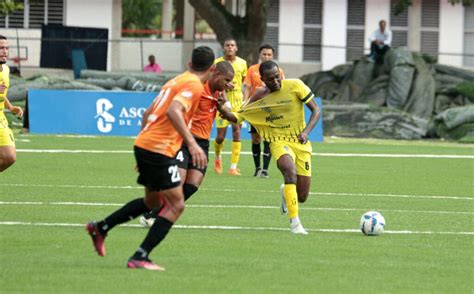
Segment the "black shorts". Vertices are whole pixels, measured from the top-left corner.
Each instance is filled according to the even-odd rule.
[[[178,152],[175,158],[178,166],[180,168],[188,170],[189,169],[195,169],[200,171],[204,174],[206,173],[207,167],[208,166],[205,167],[200,169],[193,165],[192,162],[192,157],[190,153],[189,152],[187,145],[183,143],[181,148]],[[196,140],[198,145],[202,148],[206,155],[208,163],[209,161],[209,140],[205,139],[197,138],[195,136],[195,140]]]
[[[151,191],[158,191],[170,189],[179,186],[181,180],[175,158],[171,158],[162,154],[153,152],[134,146],[134,152],[139,174],[137,181],[140,184],[146,187]]]

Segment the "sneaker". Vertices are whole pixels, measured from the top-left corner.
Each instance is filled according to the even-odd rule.
[[[93,245],[95,249],[100,256],[105,256],[106,252],[104,242],[106,236],[101,234],[95,221],[92,221],[86,225],[86,230],[91,237],[92,239]]]
[[[269,170],[262,170],[259,176],[259,177],[264,178],[269,178],[268,171]]]
[[[261,169],[259,166],[258,169],[257,167],[253,176],[254,177],[260,177],[261,175],[262,170]]]
[[[237,168],[235,169],[229,169],[228,174],[234,176],[241,176],[240,170]]]
[[[214,167],[215,173],[220,174],[222,174],[222,163],[221,159],[215,159],[214,163]]]
[[[153,263],[152,261],[148,259],[144,260],[138,260],[130,258],[127,263],[127,268],[134,269],[143,269],[152,270],[165,271],[165,268],[162,267]]]
[[[147,228],[150,228],[154,223],[156,219],[156,213],[152,211],[150,212],[145,213],[139,218],[139,222],[143,227]]]
[[[281,214],[286,214],[288,213],[288,209],[286,203],[286,201],[284,195],[284,184],[281,184],[280,189],[281,201],[280,210]]]
[[[304,228],[300,222],[299,222],[295,224],[290,224],[290,228],[292,233],[296,234],[300,234],[307,235],[308,233]]]

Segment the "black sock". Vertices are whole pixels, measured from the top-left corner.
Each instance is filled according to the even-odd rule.
[[[148,256],[151,252],[166,236],[173,225],[173,223],[164,218],[158,216],[154,223],[149,230],[147,235],[142,243],[139,248],[132,257],[134,259],[148,259]]]
[[[183,189],[184,197],[185,201],[191,197],[198,189],[198,187],[194,185],[186,183],[183,185]]]
[[[110,215],[103,220],[98,223],[98,227],[100,232],[104,234],[115,226],[126,222],[137,217],[145,212],[149,211],[144,202],[144,198],[138,198],[131,201],[126,204],[121,208]]]
[[[252,144],[252,150],[253,158],[256,170],[258,168],[260,168],[260,160],[261,148],[260,144]]]
[[[270,163],[271,157],[270,147],[270,143],[265,141],[264,142],[263,162],[263,170],[268,170],[268,168]]]

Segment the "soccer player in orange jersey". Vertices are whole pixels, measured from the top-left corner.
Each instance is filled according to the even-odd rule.
[[[160,266],[154,264],[149,258],[149,254],[166,236],[173,225],[184,211],[184,195],[177,163],[175,157],[184,140],[192,157],[193,164],[199,168],[204,168],[207,164],[206,155],[189,130],[188,126],[198,106],[206,82],[213,67],[214,53],[209,47],[202,46],[194,49],[192,53],[192,60],[189,64],[190,69],[184,73],[167,82],[163,87],[160,93],[143,115],[141,131],[135,140],[134,151],[139,174],[137,182],[145,187],[145,196],[134,199],[116,211],[99,222],[91,222],[86,225],[86,229],[91,237],[96,251],[101,256],[105,255],[104,240],[110,230],[117,225],[124,223],[139,216],[148,211],[164,206],[156,220],[138,249],[129,259],[127,264],[127,268],[142,268],[152,270],[165,270]]]
[[[258,89],[265,86],[259,73],[260,63],[270,60],[273,60],[275,48],[268,44],[263,44],[259,49],[259,63],[249,67],[247,74],[244,81],[245,88],[244,93],[244,101],[247,101],[255,92]],[[252,151],[255,167],[254,177],[269,178],[268,169],[271,158],[270,146],[268,142],[264,141],[263,162],[263,169],[262,169],[260,160],[261,152],[261,137],[253,126],[250,124],[250,131],[252,138]],[[285,78],[283,70],[279,68],[280,75],[283,80]]]
[[[230,63],[226,61],[217,62],[215,69],[212,70],[208,81],[204,86],[204,91],[201,97],[198,108],[192,118],[191,132],[198,144],[205,152],[208,159],[209,147],[209,141],[212,127],[217,111],[217,99],[219,95],[223,95],[223,91],[229,88],[234,76],[234,70]],[[207,166],[199,168],[192,163],[193,159],[185,142],[176,156],[180,174],[182,180],[184,197],[185,201],[191,197],[198,189],[204,178],[207,168]],[[140,223],[146,226],[150,225],[156,217],[158,209],[144,214],[140,219]]]

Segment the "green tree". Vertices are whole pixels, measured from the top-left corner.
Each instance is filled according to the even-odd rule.
[[[16,1],[6,0],[0,0],[0,15],[4,15],[2,16],[8,15],[17,10],[23,9],[24,8],[23,4]]]
[[[161,29],[161,22],[162,0],[123,0],[122,5],[122,9],[123,13],[122,18],[122,27],[125,29],[139,29],[143,30],[156,29]],[[135,36],[149,36],[149,34],[129,34]]]
[[[246,13],[244,17],[236,16],[227,11],[221,1],[215,0],[189,0],[189,3],[194,7],[196,11],[209,25],[217,36],[217,40],[221,43],[227,38],[231,37],[235,38],[239,48],[239,56],[245,59],[251,64],[257,62],[258,58],[258,49],[263,41],[266,31],[267,6],[268,0],[246,0]]]

